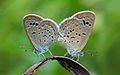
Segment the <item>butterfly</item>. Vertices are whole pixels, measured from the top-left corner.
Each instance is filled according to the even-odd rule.
[[[84,53],[82,51],[87,42],[93,28],[94,23],[95,19],[95,13],[91,11],[83,11],[81,12],[75,13],[74,15],[70,17],[63,20],[59,25],[59,27],[54,21],[50,19],[47,19],[43,18],[40,16],[33,14],[29,14],[25,16],[24,17],[23,21],[25,29],[29,38],[31,42],[35,48],[35,52],[38,54],[42,54],[46,52],[46,51],[50,51],[48,49],[51,44],[55,41],[58,40],[58,41],[62,41],[62,42],[65,46],[67,48],[68,54],[71,54],[69,55],[77,57],[82,56],[80,55]]]
[[[87,42],[93,28],[94,23],[95,19],[95,13],[91,11],[84,11],[76,13],[74,15],[70,17],[63,20],[59,25],[59,29],[60,39],[67,49],[68,54],[72,56],[78,57],[82,55],[83,53],[83,51],[82,51]]]
[[[33,14],[27,14],[29,15],[25,15],[23,19],[24,27],[29,38],[29,39],[34,47],[35,49],[35,53],[40,54],[42,54],[46,52],[47,51],[49,51],[51,55],[52,53],[48,49],[50,45],[58,39],[58,27],[56,23],[52,20],[50,19],[46,19],[40,16]]]

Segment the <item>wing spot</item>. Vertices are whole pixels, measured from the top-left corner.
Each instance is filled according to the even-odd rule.
[[[29,24],[32,25],[32,23]]]
[[[82,35],[86,35],[86,33],[82,33]]]
[[[51,33],[50,30],[49,33]]]
[[[43,41],[46,42],[46,40]]]
[[[64,37],[66,37],[65,34]]]
[[[88,25],[91,26],[91,24]]]
[[[70,34],[69,31],[68,34]]]
[[[68,34],[67,37],[69,37]]]
[[[37,26],[38,26],[38,23],[34,24]]]
[[[26,27],[31,27],[29,25]]]
[[[78,40],[77,42],[79,42]]]
[[[89,22],[86,22],[86,24],[89,24]]]
[[[48,32],[50,31],[48,30],[47,30]]]
[[[52,38],[54,37],[52,36],[51,36]]]
[[[76,38],[74,36],[70,38]]]
[[[72,40],[71,42],[73,42]]]
[[[74,30],[75,29],[71,30],[74,31]]]
[[[32,34],[35,34],[37,32],[33,31]]]
[[[85,24],[85,20],[83,20],[84,26]]]
[[[35,25],[35,22],[32,24]]]
[[[47,37],[47,35],[43,35],[46,37]]]
[[[78,35],[78,33],[75,34]]]
[[[81,36],[81,34],[78,35]]]

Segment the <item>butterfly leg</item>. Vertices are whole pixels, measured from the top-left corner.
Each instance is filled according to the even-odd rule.
[[[67,57],[71,58],[71,56],[67,51],[64,56]]]
[[[42,58],[45,58],[45,55],[44,54],[40,54],[44,57]]]
[[[78,55],[77,60],[78,62],[80,58],[80,57]]]
[[[73,56],[72,56],[68,53],[67,52],[64,56],[72,59],[76,61],[77,59],[77,57]]]
[[[45,50],[43,51],[48,51],[49,52],[52,57],[53,55],[52,53],[47,46],[43,48]]]
[[[73,59],[77,61],[79,61],[80,57],[83,57],[84,56],[84,52],[79,52]]]
[[[49,50],[47,51],[49,52],[51,56],[53,56],[52,52]]]
[[[72,59],[76,61],[78,60],[78,57],[73,56]]]

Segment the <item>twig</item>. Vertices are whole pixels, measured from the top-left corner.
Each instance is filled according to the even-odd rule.
[[[23,75],[32,75],[37,69],[43,65],[49,60],[57,60],[61,66],[68,70],[69,71],[73,73],[71,74],[78,75],[90,75],[89,71],[87,69],[77,62],[67,57],[61,56],[51,56],[53,57],[48,57],[42,60],[35,64],[26,71]]]

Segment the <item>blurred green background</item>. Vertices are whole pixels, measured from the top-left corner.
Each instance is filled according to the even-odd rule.
[[[93,31],[85,48],[85,52],[86,52],[85,56],[80,58],[80,63],[86,67],[92,74],[93,75],[120,75],[120,0],[0,0],[0,75],[21,75],[28,67],[42,59],[42,56],[39,56],[35,54],[32,50],[33,50],[33,48],[26,34],[24,29],[22,19],[23,21],[23,16],[30,13],[35,14],[41,15],[43,17],[52,19],[58,23],[60,23],[63,19],[68,17],[79,11],[88,10],[90,10],[96,13],[96,18],[94,27]],[[64,69],[55,61],[49,61],[49,62],[37,71],[35,75],[71,75],[69,72]],[[63,55],[66,51],[64,47],[58,43],[54,43],[50,48],[50,49],[54,55]],[[44,55],[49,56],[48,52]]]

